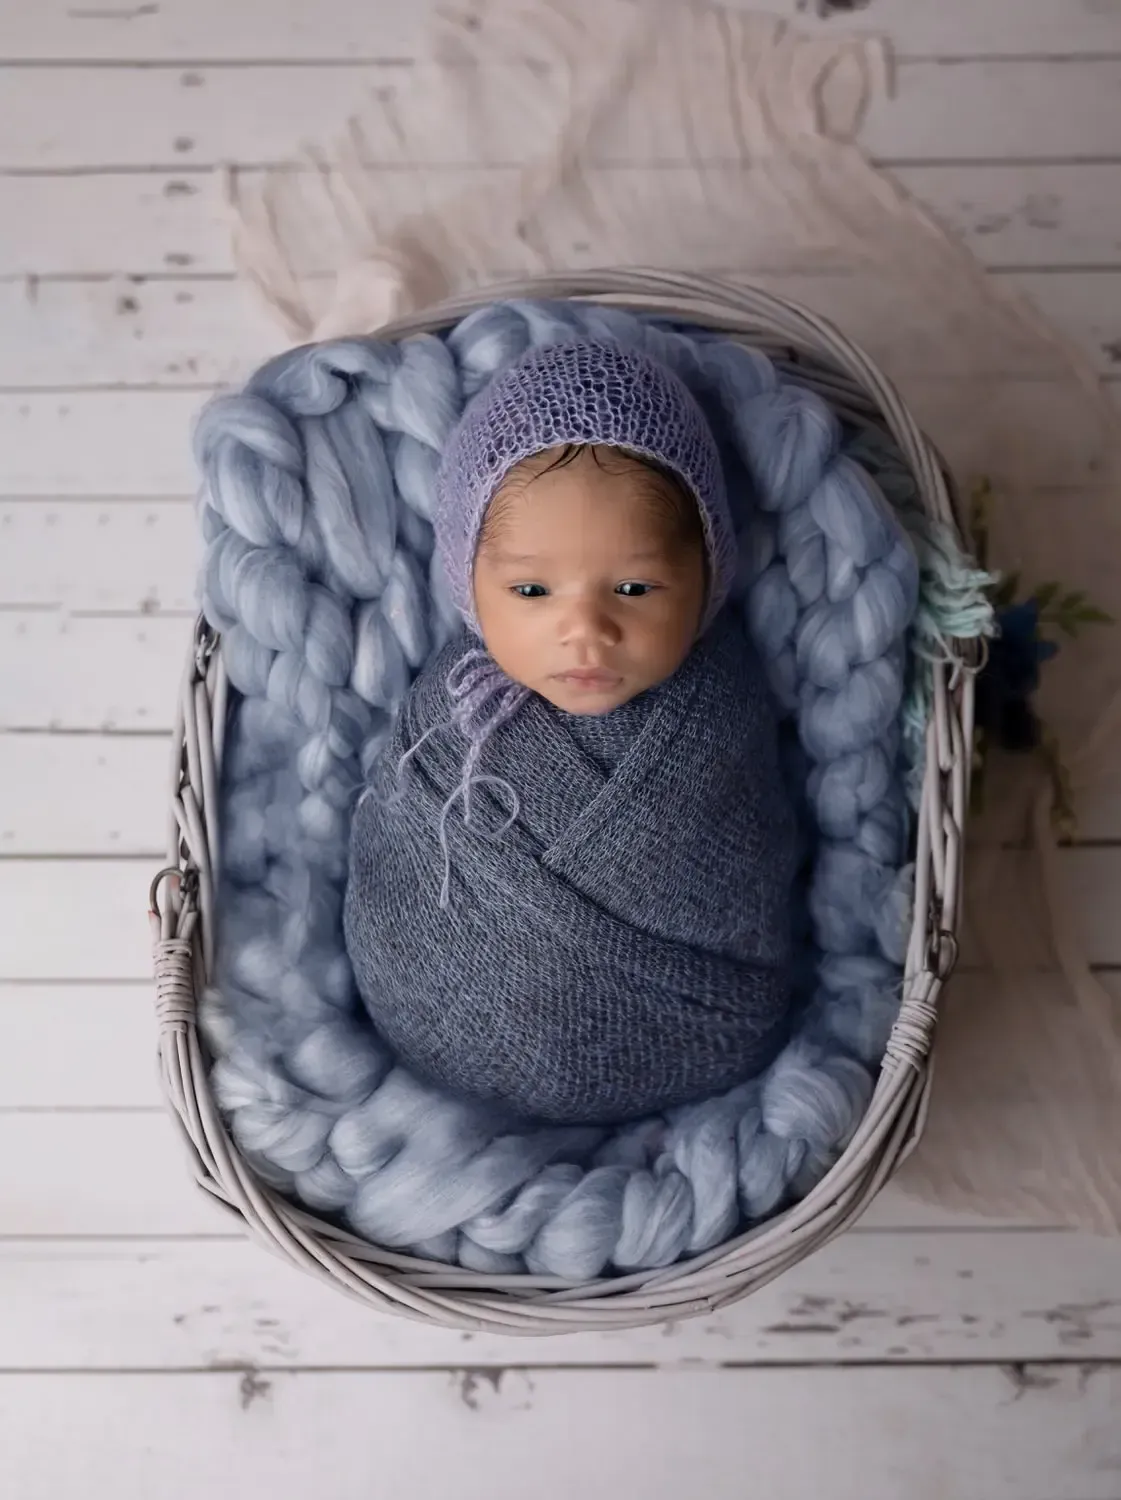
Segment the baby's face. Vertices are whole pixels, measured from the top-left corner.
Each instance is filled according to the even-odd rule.
[[[700,631],[706,592],[704,539],[695,509],[683,518],[665,479],[616,450],[584,449],[556,468],[557,449],[533,457],[511,471],[489,506],[475,562],[474,583],[476,612],[487,649],[507,675],[569,713],[601,716],[670,677],[685,660]]]

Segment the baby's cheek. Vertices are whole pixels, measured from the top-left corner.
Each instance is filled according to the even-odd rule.
[[[509,633],[513,614],[512,604],[521,603],[503,590],[478,578],[475,589],[475,612],[485,638]]]
[[[664,596],[659,608],[647,612],[642,621],[643,634],[651,649],[668,656],[678,652],[684,654],[689,650],[697,635],[700,622],[701,604],[677,592],[677,594]]]
[[[478,611],[484,643],[492,655],[499,659],[517,651],[520,633],[517,629],[515,620],[508,608],[499,607],[494,609]]]
[[[490,607],[481,599],[476,599],[476,609],[484,645],[507,676],[526,686],[534,686],[534,676],[541,668],[542,653],[538,648],[538,633],[533,627],[529,610],[523,601],[513,598],[492,601]]]

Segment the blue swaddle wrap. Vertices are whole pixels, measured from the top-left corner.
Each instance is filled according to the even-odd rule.
[[[488,741],[481,767],[489,776],[475,791],[471,824],[453,816],[445,824],[452,875],[451,902],[440,907],[442,812],[459,781],[466,742],[449,719],[447,680],[465,648],[455,641],[421,675],[407,698],[353,824],[345,915],[347,946],[360,993],[379,1032],[419,1075],[458,1094],[498,1104],[521,1116],[559,1123],[616,1122],[691,1102],[746,1081],[771,1062],[788,1035],[795,826],[779,767],[776,723],[766,684],[738,610],[722,614],[672,679],[598,720],[568,716],[534,694]],[[505,786],[517,794],[518,813],[510,825]]]

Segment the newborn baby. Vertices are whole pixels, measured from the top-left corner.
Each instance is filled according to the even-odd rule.
[[[416,679],[354,816],[345,911],[346,940],[359,989],[375,1025],[411,1069],[451,1092],[491,1102],[519,1117],[556,1122],[614,1123],[715,1094],[760,1072],[786,1041],[790,1009],[790,926],[795,834],[779,770],[773,709],[739,609],[726,608],[737,552],[715,443],[698,405],[674,374],[645,356],[608,343],[568,343],[534,351],[499,375],[470,403],[443,456],[436,526],[440,566],[466,627]]]

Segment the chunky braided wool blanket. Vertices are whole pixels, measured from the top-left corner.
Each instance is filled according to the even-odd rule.
[[[658,1266],[714,1245],[806,1192],[837,1158],[864,1110],[895,1011],[910,908],[905,785],[916,723],[907,645],[933,649],[940,631],[938,592],[925,589],[916,614],[920,558],[931,547],[904,466],[886,438],[845,424],[787,367],[720,336],[593,305],[510,303],[479,308],[442,338],[350,339],[295,350],[266,365],[241,392],[216,399],[199,420],[205,615],[222,634],[223,658],[236,693],[224,770],[216,983],[203,1008],[216,1096],[247,1159],[275,1187],[380,1244],[489,1271],[529,1271],[581,1281],[614,1270]],[[455,617],[432,568],[431,516],[438,454],[466,398],[526,347],[576,335],[634,344],[670,364],[698,398],[719,439],[742,555],[740,608],[784,722],[788,783],[799,790],[810,838],[802,960],[812,978],[798,1030],[763,1074],[703,1102],[617,1129],[523,1124],[491,1107],[445,1097],[401,1067],[362,1011],[344,947],[342,917],[351,811],[415,674],[450,637]]]

